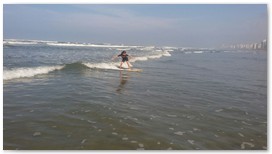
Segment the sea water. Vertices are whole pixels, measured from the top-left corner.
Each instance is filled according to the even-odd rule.
[[[4,40],[3,53],[3,125],[3,149],[16,149],[20,150],[31,149],[60,149],[64,150],[69,149],[83,150],[89,149],[150,150],[159,149],[163,150],[212,149],[224,150],[255,149],[262,150],[267,148],[267,53],[263,51],[235,51],[203,49],[172,48],[168,47],[116,45],[30,40]],[[133,57],[130,61],[134,68],[141,68],[143,72],[131,72],[118,70],[120,59],[111,60],[123,50],[127,50],[127,54]]]

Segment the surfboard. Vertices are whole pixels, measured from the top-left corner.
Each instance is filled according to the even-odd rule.
[[[130,69],[124,68],[126,69],[122,68],[119,70],[122,70],[132,72],[142,72],[144,70],[135,68]]]
[[[140,69],[134,68],[132,69],[125,69],[126,71],[133,72],[142,72],[144,70]]]
[[[132,69],[121,67],[121,69],[118,65],[117,67],[121,70],[132,72],[142,72],[144,70],[136,68],[130,68]]]

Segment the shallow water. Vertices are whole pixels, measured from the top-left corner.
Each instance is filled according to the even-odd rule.
[[[122,71],[111,69],[90,68],[82,63],[94,63],[91,56],[80,60],[80,56],[75,56],[71,63],[63,62],[58,62],[63,68],[29,77],[22,77],[4,80],[3,91],[4,101],[4,149],[139,149],[164,149],[182,150],[187,149],[267,149],[267,52],[214,52],[187,53],[179,51],[172,51],[170,56],[162,56],[158,58],[139,61],[133,63],[133,67],[143,69],[142,73]],[[26,64],[32,61],[30,57],[29,62],[7,62],[6,56],[8,51],[18,52],[18,50],[4,48],[4,69],[10,70],[19,67],[19,63],[24,64],[23,68],[45,65],[45,63]],[[48,56],[41,61],[56,65],[55,60],[48,60]],[[147,54],[136,55],[138,50],[130,52],[137,56],[143,56]],[[49,48],[57,49],[49,46],[45,51],[55,53]],[[60,50],[70,55],[66,47]],[[103,57],[110,57],[113,55],[99,55]],[[36,53],[36,58],[41,58],[40,54]],[[25,50],[16,46],[22,52]],[[27,61],[28,57],[20,59]],[[9,56],[13,59],[15,54]],[[85,47],[86,56],[88,51]]]

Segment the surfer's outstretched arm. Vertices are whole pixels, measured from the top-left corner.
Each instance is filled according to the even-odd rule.
[[[114,56],[113,56],[111,60],[116,60],[114,59],[118,58],[118,55]]]
[[[133,57],[129,55],[129,57],[128,55],[129,59],[133,59]]]

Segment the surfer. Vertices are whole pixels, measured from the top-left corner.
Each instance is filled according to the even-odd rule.
[[[129,69],[131,69],[131,68],[128,57],[130,57],[130,58],[132,57],[127,54],[126,55],[126,51],[121,51],[123,52],[112,59],[114,59],[118,57],[122,57],[122,60],[120,64],[120,69],[121,69],[124,62],[126,62],[128,66]]]

